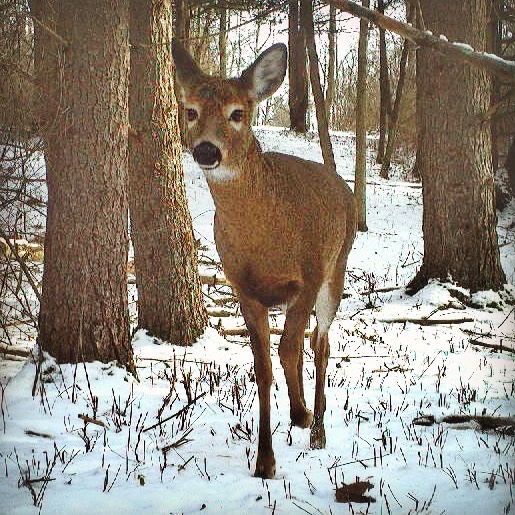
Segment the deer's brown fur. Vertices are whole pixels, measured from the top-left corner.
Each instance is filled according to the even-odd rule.
[[[286,48],[276,44],[266,51],[237,79],[224,79],[204,75],[183,47],[174,40],[174,51],[180,99],[188,114],[188,131],[195,159],[204,170],[216,208],[214,229],[216,244],[226,275],[236,290],[251,340],[260,406],[259,441],[255,475],[266,479],[275,476],[275,464],[270,426],[270,387],[272,383],[268,307],[281,304],[286,312],[285,328],[279,346],[280,361],[284,369],[290,401],[290,415],[292,423],[301,427],[311,427],[311,446],[318,449],[326,444],[323,420],[325,408],[324,384],[329,350],[327,334],[342,296],[346,264],[356,231],[356,208],[352,192],[344,181],[321,164],[280,153],[263,153],[249,126],[256,102],[270,95],[281,85],[286,69]],[[316,377],[314,417],[306,407],[302,381],[304,331],[314,306],[318,323],[310,342],[315,354]]]

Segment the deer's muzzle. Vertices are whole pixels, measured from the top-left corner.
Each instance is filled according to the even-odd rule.
[[[196,162],[203,168],[209,169],[213,169],[217,167],[220,163],[222,159],[222,155],[220,149],[216,146],[209,142],[204,141],[194,147],[193,152],[193,157]]]

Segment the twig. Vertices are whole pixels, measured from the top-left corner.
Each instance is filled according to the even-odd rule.
[[[162,451],[165,455],[170,449],[175,449],[191,441],[191,439],[187,437],[191,434],[192,430],[193,432],[193,427],[189,427],[181,436],[181,437],[174,442],[168,445],[162,447]],[[187,464],[191,459],[191,458],[183,464],[184,468]]]
[[[99,420],[88,416],[83,414],[79,414],[78,417],[87,423],[91,423],[102,427],[106,427],[105,423]]]
[[[372,458],[359,459],[348,462],[342,464],[336,463],[329,467],[328,468],[329,471],[333,469],[345,466],[354,464],[359,463],[366,467],[363,462],[373,460],[378,458],[370,457]],[[383,454],[383,458],[387,456],[391,455],[394,453],[390,453],[386,454]]]
[[[402,288],[401,286],[389,286],[391,287],[374,288],[367,290],[365,290],[358,293],[361,295],[368,295],[376,293],[387,293],[389,292],[398,290]]]
[[[197,401],[205,396],[208,392],[203,392],[189,402],[182,408],[180,410],[164,419],[160,420],[154,424],[144,429],[140,432],[146,432],[159,426],[168,421],[181,415],[185,411],[192,405],[196,404]]]
[[[24,260],[19,254],[15,244],[13,245],[7,235],[0,228],[0,237],[4,239],[6,244],[9,248],[10,252],[14,255],[15,259],[20,266],[27,280],[39,302],[41,302],[41,295],[29,269],[28,268]]]
[[[55,38],[64,45],[66,49],[69,45],[68,41],[61,36],[56,32],[41,21],[32,14],[30,17],[32,18],[34,22]]]
[[[27,428],[24,432],[25,434],[29,436],[40,437],[48,439],[53,439],[53,436],[49,434],[35,431],[28,429]]]

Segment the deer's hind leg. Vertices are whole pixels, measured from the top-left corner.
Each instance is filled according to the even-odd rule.
[[[314,297],[307,295],[303,292],[299,292],[296,302],[287,308],[286,317],[283,334],[280,341],[279,350],[279,357],[284,370],[290,402],[290,415],[292,424],[299,427],[306,428],[310,426],[313,418],[312,413],[306,408],[302,380],[303,355],[304,339],[305,330],[309,320],[310,314],[314,304]]]
[[[324,424],[324,415],[326,406],[325,387],[326,372],[330,349],[329,350],[328,332],[331,324],[336,314],[344,290],[344,277],[347,259],[347,254],[342,250],[339,256],[332,276],[329,282],[323,283],[316,297],[315,310],[317,325],[311,337],[311,347],[314,352],[316,375],[314,418],[310,438],[310,446],[314,449],[325,448],[326,440]]]

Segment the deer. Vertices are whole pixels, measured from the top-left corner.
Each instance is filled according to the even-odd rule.
[[[274,44],[258,56],[255,61],[236,78],[226,78],[205,74],[180,42],[174,37],[172,47],[179,104],[184,111],[187,137],[194,159],[205,175],[215,205],[214,226],[215,244],[226,276],[236,294],[250,338],[259,403],[258,446],[254,477],[273,478],[276,470],[270,423],[270,391],[273,379],[270,351],[269,307],[281,306],[286,314],[278,351],[288,390],[291,425],[310,429],[310,449],[320,449],[326,446],[324,419],[326,400],[324,390],[329,353],[328,332],[342,298],[347,260],[356,234],[357,218],[356,204],[352,191],[342,178],[322,164],[277,152],[264,152],[251,129],[251,121],[257,103],[272,95],[282,84],[287,69],[287,47],[281,43]],[[316,324],[309,343],[313,351],[316,374],[313,414],[306,406],[303,382],[304,334],[314,308]]]

